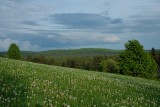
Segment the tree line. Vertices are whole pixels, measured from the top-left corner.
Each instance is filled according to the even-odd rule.
[[[153,47],[150,53],[145,52],[143,48],[143,47],[138,40],[130,40],[124,44],[125,48],[125,50],[118,56],[109,56],[111,57],[99,55],[90,57],[92,56],[71,57],[64,59],[57,63],[53,57],[49,57],[42,55],[38,55],[34,56],[30,55],[23,59],[24,60],[32,62],[45,64],[52,65],[56,65],[60,66],[67,67],[82,69],[96,71],[105,72],[116,73],[133,76],[137,77],[152,78],[160,78],[160,55]],[[12,44],[11,44],[8,50],[8,58],[15,59],[22,59],[22,57],[21,53],[18,46],[14,43]]]

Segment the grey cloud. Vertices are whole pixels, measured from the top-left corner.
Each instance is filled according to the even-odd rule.
[[[111,24],[115,24],[122,23],[122,19],[113,19],[108,16],[104,16],[99,14],[95,14],[79,13],[70,13],[66,14],[55,14],[50,16],[50,18],[54,24],[55,23],[65,25],[69,27],[69,28],[78,29],[105,29],[111,25]]]
[[[113,24],[115,24],[122,23],[122,19],[118,18],[119,19],[114,19],[110,22]]]
[[[157,33],[155,32],[160,33],[160,29],[159,31],[160,27],[160,15],[155,17],[154,16],[147,18],[149,17],[145,18],[147,17],[138,18],[134,18],[133,21],[134,25],[130,25],[129,28],[132,29],[130,30],[134,32],[145,33]]]
[[[38,3],[33,0],[0,0],[0,28],[0,33],[4,34],[5,36],[0,35],[0,39],[4,41],[5,40],[9,40],[5,38],[9,38],[10,40],[25,41],[29,41],[30,44],[39,46],[41,49],[52,48],[67,48],[81,46],[86,46],[103,45],[117,43],[120,41],[118,37],[108,37],[107,34],[120,35],[124,38],[130,39],[132,34],[137,33],[135,34],[144,35],[145,32],[147,35],[156,34],[156,35],[160,34],[160,15],[155,16],[150,10],[146,16],[145,13],[141,13],[133,17],[126,17],[127,20],[119,18],[112,18],[109,13],[107,14],[102,14],[95,12],[95,14],[91,13],[60,13],[61,11],[54,10],[54,8],[44,4],[45,8],[41,7],[43,2],[42,3]],[[135,7],[135,11],[137,11],[137,8],[141,8],[140,10],[148,11],[151,8],[144,6]],[[59,12],[59,14],[52,14],[55,12]],[[157,14],[159,13],[156,10],[155,12]],[[25,5],[26,1],[28,5]],[[66,11],[69,12],[74,12],[72,11]],[[33,1],[30,3],[27,2]],[[132,10],[131,13],[132,15]]]
[[[158,0],[154,0],[158,3],[160,3],[160,1]]]
[[[0,8],[2,9],[6,9],[4,10],[9,9],[17,8],[23,4],[21,3],[29,2],[29,0],[1,0]]]
[[[39,26],[39,24],[37,22],[33,21],[23,21],[20,23],[27,25],[35,26]]]
[[[125,26],[127,25],[117,25],[119,26],[115,26],[109,27],[106,29],[100,32],[103,33],[111,33],[112,35],[112,33],[116,34],[120,34],[125,32],[126,29],[129,29]]]

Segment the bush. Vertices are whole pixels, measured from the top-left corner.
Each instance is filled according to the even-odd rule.
[[[100,64],[101,71],[105,72],[118,73],[118,68],[119,68],[117,64],[117,62],[112,59],[106,59],[108,60],[103,60]]]
[[[40,55],[34,56],[28,55],[26,59],[27,61],[31,61],[32,62],[44,64],[53,65],[55,64],[55,62],[54,58],[50,57],[45,57],[44,55]]]
[[[67,62],[67,67],[76,68],[78,65],[75,59],[68,59]]]
[[[91,65],[91,70],[98,71],[100,71],[100,64],[103,59],[104,61],[104,57],[102,56],[94,56],[93,58],[92,67]]]

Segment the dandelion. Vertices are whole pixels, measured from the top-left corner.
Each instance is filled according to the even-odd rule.
[[[30,102],[27,102],[27,106],[30,107]]]
[[[19,95],[15,92],[15,94],[14,92],[15,96]]]
[[[63,107],[70,107],[70,105],[63,103]]]

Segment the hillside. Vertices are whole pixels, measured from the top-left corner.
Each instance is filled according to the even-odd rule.
[[[79,49],[62,49],[52,50],[40,51],[36,52],[32,51],[21,51],[24,57],[28,56],[29,55],[43,55],[51,57],[60,57],[64,56],[62,57],[78,56],[92,56],[101,55],[110,56],[119,55],[119,54],[122,50],[105,49],[102,48],[83,48]],[[4,55],[3,56],[7,55],[7,52],[0,52],[0,55]],[[150,50],[145,50],[146,52],[150,52]],[[160,51],[159,49],[158,49],[157,50],[159,53]]]
[[[47,55],[48,56],[53,56],[51,55],[56,56],[89,56],[100,55],[104,55],[111,56],[119,54],[120,51],[118,50],[105,49],[97,48],[81,48],[83,49],[78,49],[64,50],[51,50],[39,52],[39,54]]]
[[[88,56],[103,55],[110,56],[117,55],[122,51],[120,50],[105,49],[97,48],[84,48],[80,49],[74,49],[60,50],[61,49],[55,50],[40,51],[38,52],[26,51],[22,51],[23,56],[32,55],[42,55],[54,57],[69,56]],[[4,52],[1,52],[2,55],[6,55],[8,53]]]
[[[0,87],[1,85],[0,94],[0,106],[5,107],[9,106],[10,107],[27,107],[25,106],[34,107],[77,107],[75,106],[84,107],[94,107],[127,106],[133,106],[137,107],[141,106],[146,107],[156,107],[160,105],[160,81],[149,80],[145,79],[119,75],[106,73],[102,73],[82,70],[77,69],[65,68],[61,67],[44,65],[21,61],[13,60],[2,58],[0,58]]]

